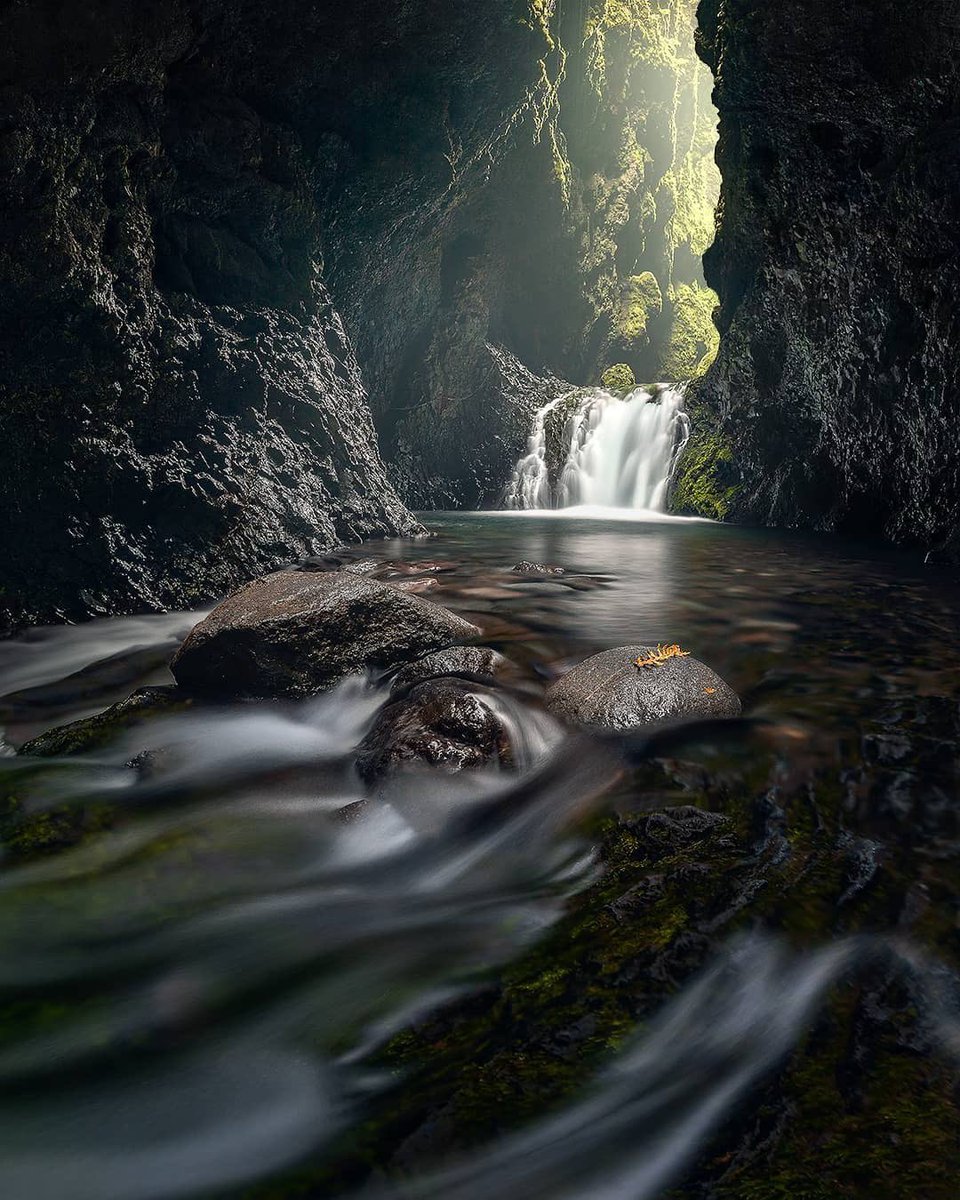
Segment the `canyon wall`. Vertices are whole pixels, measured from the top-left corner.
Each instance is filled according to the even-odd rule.
[[[619,363],[641,380],[709,375],[695,395],[703,433],[688,456],[679,493],[684,506],[744,520],[876,535],[939,552],[955,535],[959,515],[956,275],[960,242],[960,18],[947,0],[928,0],[908,12],[890,0],[796,0],[778,7],[739,1],[637,0],[496,0],[465,6],[433,0],[360,0],[348,6],[257,0],[168,0],[146,7],[101,0],[77,7],[39,0],[0,13],[0,505],[0,608],[6,622],[197,602],[275,564],[352,539],[416,531],[409,509],[493,501],[539,407],[570,383],[588,384]],[[694,57],[692,30],[699,19],[699,52],[715,73],[724,182],[718,239],[709,251],[717,186],[709,70]]]
[[[707,71],[693,59],[692,0],[489,0],[478,6],[432,0],[358,0],[349,6],[257,0],[168,0],[150,6],[95,0],[81,8],[40,0],[5,6],[0,18],[0,406],[6,435],[0,444],[0,603],[7,622],[195,602],[279,562],[350,539],[416,530],[407,506],[473,505],[494,498],[524,441],[532,413],[570,380],[590,383],[619,359],[644,374],[693,370],[713,353],[712,296],[701,287],[699,258],[711,224],[697,187],[710,172],[710,123],[700,106]]]
[[[801,0],[775,5],[742,0],[703,0],[700,6],[701,52],[716,73],[716,98],[721,117],[719,159],[724,181],[718,238],[706,258],[706,277],[719,294],[722,349],[701,398],[722,418],[742,480],[731,511],[739,519],[885,538],[956,558],[960,509],[960,237],[960,10],[952,0],[926,0],[908,7],[892,0]]]

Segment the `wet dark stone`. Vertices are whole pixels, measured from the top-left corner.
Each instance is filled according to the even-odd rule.
[[[660,665],[641,668],[634,661],[655,651],[656,647],[630,646],[604,652],[585,661],[555,682],[547,691],[547,706],[554,715],[573,724],[623,730],[671,718],[686,717],[736,717],[742,712],[740,700],[728,685],[708,667],[693,657],[669,658]]]
[[[699,49],[716,73],[723,194],[717,238],[705,258],[706,280],[720,295],[721,353],[697,397],[722,416],[742,482],[734,513],[755,522],[893,539],[929,551],[931,560],[956,565],[960,514],[960,398],[957,330],[942,314],[952,313],[960,281],[960,29],[953,0],[932,0],[914,9],[892,0],[792,0],[787,21],[778,6],[701,0]]]
[[[372,783],[404,767],[435,767],[455,772],[486,767],[510,767],[513,761],[510,739],[504,723],[481,699],[476,687],[456,679],[433,679],[417,685],[407,696],[385,708],[358,750],[357,771],[365,782]]]
[[[513,573],[528,575],[563,575],[566,573],[563,567],[523,560],[515,565],[512,569]]]
[[[45,757],[55,757],[95,750],[108,744],[119,735],[155,717],[173,714],[191,707],[194,701],[172,686],[149,686],[138,689],[128,697],[100,713],[45,732],[23,745],[20,750],[21,754]]]
[[[325,690],[350,674],[394,668],[433,651],[479,635],[480,630],[449,611],[383,583],[344,572],[307,573],[282,572],[252,582],[223,602],[193,630],[173,659],[171,668],[180,685],[189,692],[230,698],[303,697]]]
[[[393,680],[392,689],[395,693],[420,681],[443,676],[455,676],[480,677],[492,682],[510,670],[512,665],[508,659],[490,647],[469,647],[455,646],[432,654],[402,669]]]

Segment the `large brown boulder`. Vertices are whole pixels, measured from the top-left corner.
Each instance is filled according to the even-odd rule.
[[[312,573],[282,572],[253,581],[225,600],[191,632],[170,664],[179,685],[189,692],[226,698],[303,697],[326,690],[348,675],[369,670],[390,670],[441,648],[479,636],[480,630],[444,608],[371,579],[344,572]]]
[[[690,656],[664,658],[658,665],[636,666],[636,660],[656,655],[657,647],[628,646],[601,653],[580,664],[550,686],[546,695],[547,706],[553,714],[571,724],[605,729],[628,730],[667,719],[687,717],[735,717],[741,714],[741,703],[735,692],[705,664]]]

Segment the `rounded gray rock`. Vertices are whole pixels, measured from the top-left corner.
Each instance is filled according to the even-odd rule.
[[[617,730],[628,730],[671,718],[694,717],[733,717],[741,715],[742,707],[738,696],[715,672],[694,657],[673,657],[656,666],[637,667],[636,660],[654,653],[658,648],[638,645],[609,650],[584,661],[550,686],[546,696],[547,706],[554,715],[571,724]]]
[[[458,642],[478,637],[480,630],[444,608],[371,579],[346,572],[301,573],[281,572],[253,581],[222,602],[189,635],[170,664],[179,686],[190,693],[234,699],[308,696],[326,690],[349,675],[371,669],[390,670]]]

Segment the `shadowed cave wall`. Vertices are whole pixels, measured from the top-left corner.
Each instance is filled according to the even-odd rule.
[[[721,296],[722,349],[701,397],[725,424],[743,482],[732,509],[738,519],[888,538],[957,561],[960,514],[960,312],[956,300],[960,283],[960,10],[952,0],[925,0],[909,7],[892,0],[798,0],[774,6],[745,0],[703,0],[699,12],[702,54],[716,72],[723,190],[718,239],[706,256],[707,278]]]

